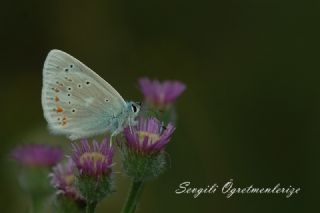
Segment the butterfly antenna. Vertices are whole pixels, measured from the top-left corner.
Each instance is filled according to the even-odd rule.
[[[129,121],[129,128],[132,135],[133,133],[133,131],[131,123],[132,123],[131,118]]]

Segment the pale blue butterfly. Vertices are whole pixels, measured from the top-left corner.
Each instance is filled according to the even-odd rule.
[[[140,110],[140,104],[133,102],[126,102],[114,88],[97,74],[81,62],[65,52],[58,50],[51,50],[48,55],[45,61],[43,71],[42,106],[44,111],[44,115],[53,133],[66,135],[72,140],[91,136],[107,132],[111,133],[111,138],[121,132],[126,125],[132,126],[136,123],[135,119]]]

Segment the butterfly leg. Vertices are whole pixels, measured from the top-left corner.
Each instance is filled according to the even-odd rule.
[[[116,137],[116,133],[117,134],[115,130],[111,135],[110,138],[110,146],[112,146],[113,142],[113,138]]]
[[[129,120],[129,124],[130,132],[133,133],[133,131],[132,127],[136,126],[138,123],[139,122],[131,118]]]
[[[116,138],[117,134],[118,134],[123,130],[116,130],[111,134],[110,139],[110,146],[112,146],[114,138]]]

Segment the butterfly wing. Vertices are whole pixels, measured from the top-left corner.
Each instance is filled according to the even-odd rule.
[[[126,106],[126,102],[114,88],[93,71],[78,60],[66,53],[59,50],[51,50],[48,55],[45,61],[43,71],[42,105],[44,111],[44,115],[49,125],[49,127],[54,133],[67,135],[71,139],[76,139],[102,133],[106,131],[113,131],[114,127],[112,125],[111,120],[121,113]]]

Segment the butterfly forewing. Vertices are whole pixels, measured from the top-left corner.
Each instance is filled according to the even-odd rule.
[[[42,103],[45,117],[49,123],[49,127],[56,133],[64,134],[68,135],[71,139],[76,139],[82,137],[86,137],[104,132],[109,129],[111,118],[116,116],[126,107],[126,103],[116,90],[88,67],[73,57],[59,50],[52,50],[48,55],[44,64],[43,75]]]

